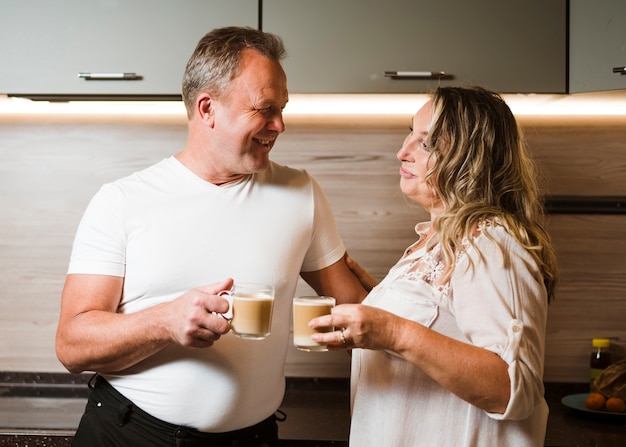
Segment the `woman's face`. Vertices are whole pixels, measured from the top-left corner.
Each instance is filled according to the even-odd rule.
[[[403,145],[396,155],[401,162],[400,173],[400,187],[403,193],[409,198],[434,214],[440,213],[443,205],[432,187],[427,183],[425,176],[433,164],[430,149],[427,144],[431,124],[432,104],[429,100],[413,117],[412,131],[405,139]]]

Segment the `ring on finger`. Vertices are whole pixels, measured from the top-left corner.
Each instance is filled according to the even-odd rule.
[[[340,341],[341,343],[345,345],[347,344],[347,341],[345,336],[344,333],[345,328],[341,328],[340,335],[339,333]]]

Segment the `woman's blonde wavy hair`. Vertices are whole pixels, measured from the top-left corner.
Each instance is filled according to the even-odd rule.
[[[433,223],[439,235],[444,266],[443,283],[448,281],[455,266],[456,256],[465,237],[471,242],[475,229],[483,223],[497,221],[526,248],[536,261],[542,273],[549,301],[553,300],[558,276],[558,270],[555,253],[548,234],[542,225],[543,210],[534,163],[530,157],[521,130],[508,106],[498,94],[478,87],[440,87],[432,95],[432,122],[428,142],[433,163],[428,175],[429,182],[444,204],[445,210]]]

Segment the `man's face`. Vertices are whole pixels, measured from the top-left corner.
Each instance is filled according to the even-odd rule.
[[[231,82],[228,92],[217,99],[213,100],[214,125],[213,132],[215,146],[220,152],[217,156],[226,171],[233,176],[258,172],[264,170],[269,165],[269,154],[279,134],[285,130],[282,112],[288,100],[287,82],[285,74],[280,64],[265,57],[251,50],[244,50],[239,73]]]

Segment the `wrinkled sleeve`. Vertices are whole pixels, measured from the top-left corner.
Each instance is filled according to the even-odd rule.
[[[488,413],[492,419],[515,420],[528,418],[543,401],[543,378],[545,335],[547,312],[547,293],[538,266],[527,251],[500,226],[485,229],[491,238],[484,234],[475,239],[476,247],[469,247],[458,263],[451,281],[454,313],[459,327],[471,344],[490,350],[499,356],[507,363],[511,386],[509,403],[504,414]]]
[[[341,259],[346,250],[343,242],[340,236],[328,198],[319,184],[315,179],[311,177],[311,183],[313,198],[313,234],[310,247],[306,254],[303,264],[302,271],[307,272],[320,270],[331,265]]]

